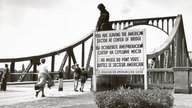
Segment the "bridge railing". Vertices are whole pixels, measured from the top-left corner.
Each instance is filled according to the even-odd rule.
[[[148,88],[162,88],[173,89],[174,83],[174,74],[172,69],[170,68],[164,69],[166,68],[160,68],[156,69],[147,69],[147,80]],[[126,79],[126,82],[122,82],[126,84],[126,87],[144,87],[144,76],[142,75],[128,75]],[[120,83],[122,79],[120,76]],[[117,81],[116,82],[117,84]]]
[[[161,30],[167,34],[168,36],[170,33],[172,28],[174,27],[176,16],[171,16],[169,17],[164,17],[148,18],[136,19],[122,20],[114,21],[110,21],[110,25],[114,28],[112,29],[118,30],[127,29],[134,26],[143,25],[147,25],[155,27]]]
[[[159,68],[155,69],[148,69],[147,73],[148,71],[148,80],[149,84],[174,84],[174,77],[172,68]]]
[[[147,69],[147,79],[148,87],[151,88],[155,87],[162,88],[173,88],[174,82],[174,74],[172,69],[170,68],[158,68],[154,69]],[[132,87],[136,86],[134,87],[139,87],[143,86],[144,80],[144,76],[142,75],[127,75],[127,76],[126,80],[127,78],[126,84],[128,84],[132,86]],[[14,82],[18,83],[17,80],[22,73],[12,73],[9,75],[9,79],[11,77],[12,79],[13,84]],[[22,83],[25,83],[25,81],[33,81],[33,77],[34,75],[37,76],[37,73],[26,73],[26,75],[24,79],[24,82]],[[53,72],[48,72],[52,75],[54,80],[58,80],[59,76],[59,72],[57,71]],[[65,76],[68,76],[66,72],[64,74],[65,78],[63,79],[69,79]],[[88,76],[91,77],[91,75]],[[72,79],[72,76],[71,77]]]

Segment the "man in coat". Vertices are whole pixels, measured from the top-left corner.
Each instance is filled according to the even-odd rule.
[[[101,3],[100,3],[97,8],[100,10],[100,16],[97,23],[96,30],[97,31],[112,30],[112,28],[109,24],[108,21],[109,23],[109,16],[110,16],[108,11],[106,10],[104,5]]]

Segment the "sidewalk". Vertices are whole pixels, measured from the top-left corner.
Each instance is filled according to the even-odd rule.
[[[86,92],[77,92],[73,91],[73,81],[68,81],[63,83],[63,91],[58,91],[58,83],[55,83],[55,87],[54,85],[51,89],[47,88],[47,86],[46,84],[45,93],[46,97],[44,98],[41,97],[41,93],[40,92],[38,97],[35,97],[35,95],[34,84],[30,84],[16,85],[8,85],[7,87],[7,91],[0,91],[0,108],[3,105],[8,105],[15,104],[23,102],[26,102],[39,100],[47,98],[56,97],[75,95],[79,95],[84,94],[91,92],[90,89],[90,81],[88,81],[86,82],[84,90]],[[80,86],[80,83],[79,84]]]
[[[175,104],[174,108],[192,108],[192,94],[175,94],[173,95],[174,97],[174,106]]]
[[[92,108],[97,108],[95,103],[94,102],[93,96],[90,90],[90,81],[88,81],[86,82],[84,92],[77,92],[73,91],[73,83],[72,81],[68,81],[63,83],[63,91],[58,91],[58,83],[55,83],[55,86],[50,89],[49,90],[46,86],[45,91],[45,93],[46,97],[44,98],[41,97],[41,94],[39,94],[39,97],[35,97],[35,95],[34,84],[14,85],[8,85],[7,90],[8,91],[0,91],[0,108],[3,106],[8,105],[12,105],[12,107],[21,103],[21,105],[28,105],[32,103],[42,104],[46,104],[49,103],[50,105],[55,104],[49,108],[58,108],[58,104],[59,105],[63,106],[64,103],[65,108],[81,108],[80,106],[84,105],[83,106],[82,108]],[[174,98],[174,108],[192,108],[192,95],[190,94],[173,94]],[[2,107],[4,108],[9,108],[11,107]],[[40,102],[36,103],[38,102],[36,101],[42,101]],[[33,108],[33,106],[29,107],[32,108]]]

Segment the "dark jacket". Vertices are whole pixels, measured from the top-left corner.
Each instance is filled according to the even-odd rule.
[[[88,75],[86,70],[82,70],[81,75],[81,82],[84,83],[85,83],[86,79],[87,81]]]
[[[74,69],[74,77],[77,81],[80,77],[81,73],[81,69],[78,67]]]
[[[101,10],[99,19],[98,20],[96,29],[98,30],[96,31],[100,31],[105,29],[105,27],[103,26],[108,25],[109,19],[109,13],[106,9],[102,9],[104,10]]]

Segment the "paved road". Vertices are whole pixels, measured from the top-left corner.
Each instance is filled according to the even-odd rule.
[[[34,84],[24,84],[22,85],[8,85],[7,87],[7,91],[0,91],[0,106],[5,105],[9,105],[22,102],[35,101],[33,100],[45,99],[41,97],[41,93],[40,92],[39,97],[35,97],[35,95]],[[85,89],[83,90],[86,92],[77,92],[73,91],[73,83],[72,81],[68,81],[63,83],[63,91],[58,91],[58,83],[55,83],[55,86],[54,86],[50,89],[46,87],[45,89],[45,93],[46,97],[55,97],[64,96],[73,95],[77,95],[89,92],[91,92],[90,89],[90,81],[87,81],[85,85]]]
[[[22,102],[35,101],[33,100],[45,99],[41,97],[41,94],[39,94],[39,97],[35,97],[34,84],[25,84],[23,85],[8,85],[7,90],[8,91],[0,91],[0,106],[5,105],[9,105],[18,103]],[[90,81],[87,81],[85,85],[85,92],[74,92],[73,89],[73,82],[71,81],[66,81],[68,82],[64,82],[63,87],[63,91],[58,91],[58,83],[55,83],[55,86],[50,89],[49,89],[46,87],[45,91],[46,97],[56,97],[65,96],[74,95],[78,95],[86,93],[91,92],[90,89]],[[192,108],[192,95],[190,94],[174,94],[174,108]]]
[[[174,106],[175,104],[174,108],[192,108],[192,94],[175,94],[173,95],[174,97]]]

